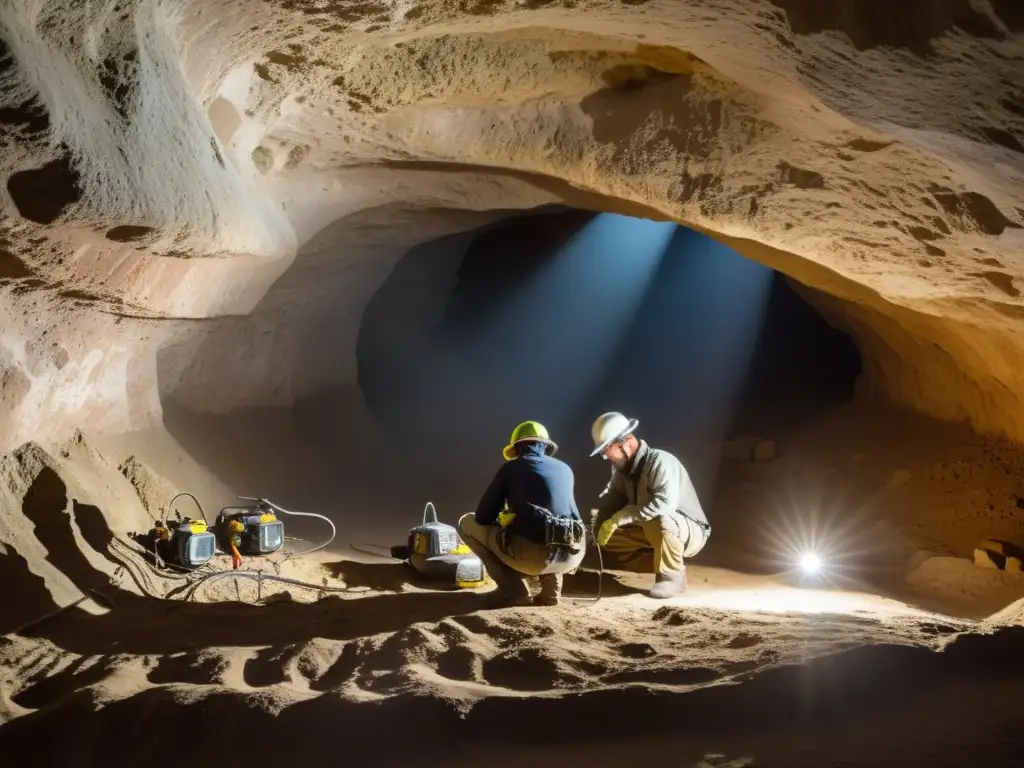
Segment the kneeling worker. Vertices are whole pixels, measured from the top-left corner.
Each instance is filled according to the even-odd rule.
[[[483,496],[476,511],[461,518],[457,527],[464,542],[483,562],[489,574],[497,584],[496,605],[557,605],[561,592],[563,574],[576,570],[585,554],[585,529],[574,498],[574,475],[569,465],[552,457],[558,448],[540,423],[528,421],[517,426],[503,452],[506,462],[498,471]],[[536,598],[532,598],[524,577],[539,577],[541,589]]]
[[[601,415],[593,424],[592,435],[595,446],[591,456],[601,455],[614,466],[611,481],[600,496],[600,504],[594,526],[596,540],[606,558],[605,566],[642,573],[656,573],[656,581],[649,595],[654,598],[671,598],[686,589],[684,558],[694,556],[704,548],[711,530],[687,471],[676,457],[665,451],[653,448],[634,434],[639,422],[628,419],[620,413],[612,412]]]

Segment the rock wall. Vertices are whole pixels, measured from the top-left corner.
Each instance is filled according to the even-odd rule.
[[[417,242],[484,223],[502,212],[556,202],[670,219],[699,228],[814,289],[823,311],[854,334],[865,358],[864,390],[923,412],[1023,439],[1024,281],[1024,14],[1012,0],[939,0],[902,6],[870,0],[828,5],[804,0],[450,0],[342,3],[325,0],[248,0],[224,5],[195,0],[2,0],[0,12],[0,448],[59,437],[78,426],[125,432],[159,422],[163,400],[213,412],[251,405],[281,405],[354,380],[354,346],[361,310],[402,253]]]

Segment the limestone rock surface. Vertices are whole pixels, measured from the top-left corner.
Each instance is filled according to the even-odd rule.
[[[677,221],[708,232],[800,282],[825,315],[855,336],[864,360],[863,390],[935,416],[1024,439],[1024,7],[1013,0],[950,0],[916,3],[792,0],[409,0],[362,2],[326,0],[35,0],[2,0],[0,15],[0,448],[59,437],[80,426],[123,432],[155,424],[168,400],[213,413],[244,406],[284,405],[355,378],[355,337],[363,307],[402,254],[417,242],[553,202]]]

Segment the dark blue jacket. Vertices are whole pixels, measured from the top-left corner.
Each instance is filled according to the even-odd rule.
[[[539,543],[545,543],[544,516],[535,508],[547,509],[554,517],[581,520],[574,497],[574,474],[565,462],[545,455],[543,444],[529,444],[525,452],[517,458],[502,465],[482,497],[475,514],[476,521],[482,525],[498,524],[498,515],[507,503],[508,507],[516,516],[508,529],[513,533]]]

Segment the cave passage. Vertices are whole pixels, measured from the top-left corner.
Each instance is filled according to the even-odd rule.
[[[514,426],[527,418],[544,422],[577,474],[579,504],[586,507],[607,477],[607,465],[589,458],[591,420],[605,410],[620,410],[640,420],[642,436],[683,459],[702,495],[714,484],[720,444],[729,437],[792,427],[850,399],[860,367],[859,355],[850,337],[830,326],[781,274],[749,260],[707,236],[676,224],[575,210],[553,209],[509,219],[476,231],[435,240],[410,250],[375,296],[364,315],[358,341],[359,385],[371,410],[399,454],[413,458],[425,492],[465,509],[474,502],[500,461],[500,452]]]

